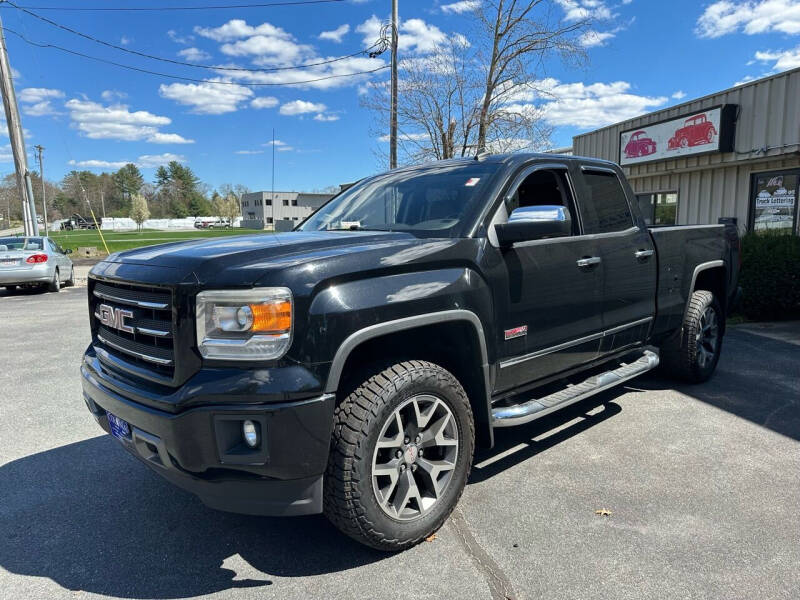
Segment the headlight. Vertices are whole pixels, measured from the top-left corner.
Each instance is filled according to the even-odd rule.
[[[200,292],[196,299],[196,322],[198,346],[201,355],[207,358],[226,360],[253,360],[276,359],[284,355],[291,343],[292,325],[292,292],[286,288],[258,288],[251,290],[213,290]]]

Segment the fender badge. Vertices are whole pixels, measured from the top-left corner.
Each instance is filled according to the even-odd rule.
[[[528,329],[527,325],[523,325],[510,329],[504,331],[504,337],[506,341],[512,339],[520,337],[527,335],[527,331]]]

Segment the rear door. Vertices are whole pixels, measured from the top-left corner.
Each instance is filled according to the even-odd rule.
[[[591,236],[583,236],[574,200],[574,189],[567,166],[539,164],[524,169],[516,178],[491,224],[507,222],[509,216],[515,209],[527,206],[556,205],[564,206],[570,214],[573,227],[572,236],[519,242],[510,248],[500,250],[501,260],[495,280],[501,282],[494,291],[496,300],[500,356],[501,360],[495,391],[501,392],[564,370],[596,358],[599,348],[602,325],[602,265],[598,260],[596,243]]]
[[[585,234],[593,236],[603,265],[602,316],[604,335],[600,350],[602,354],[618,350],[646,339],[656,309],[657,259],[653,241],[643,221],[633,209],[617,170],[581,163],[576,176],[580,186],[579,201]]]

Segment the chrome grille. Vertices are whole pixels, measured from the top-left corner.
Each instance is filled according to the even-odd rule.
[[[173,296],[169,290],[132,284],[104,281],[93,281],[90,290],[90,305],[96,344],[104,350],[97,355],[101,359],[110,357],[119,360],[109,365],[118,368],[126,364],[151,372],[163,381],[172,379],[175,372],[174,326],[172,318]],[[102,321],[102,313],[111,314],[117,312],[124,313],[124,319],[116,323]]]

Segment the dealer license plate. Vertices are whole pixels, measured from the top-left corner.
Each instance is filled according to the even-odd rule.
[[[15,259],[0,259],[0,265],[5,266],[13,266],[17,264],[17,260]]]
[[[108,412],[107,415],[111,434],[115,437],[121,440],[126,440],[130,439],[130,427],[127,422]]]

